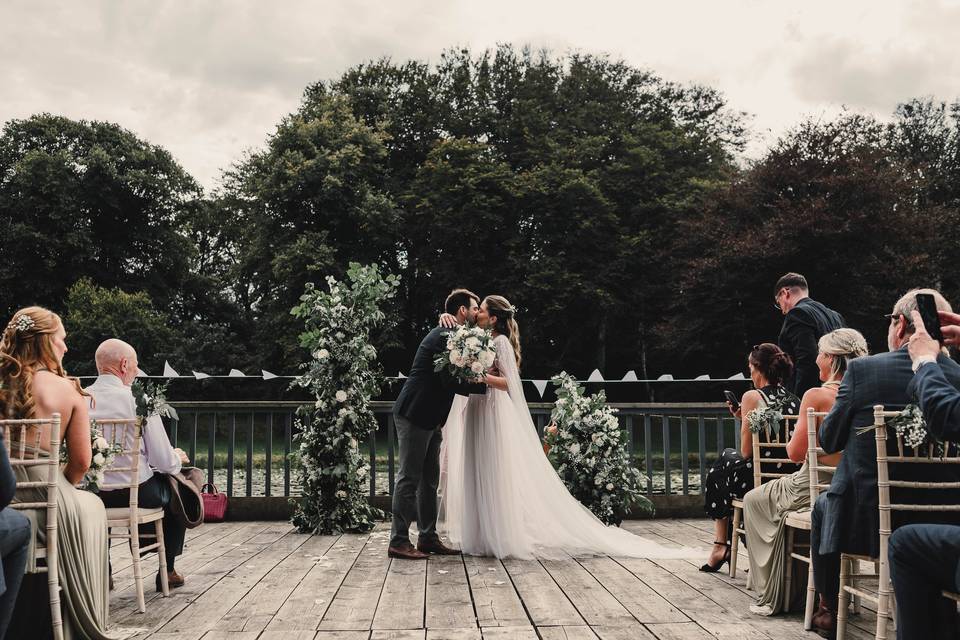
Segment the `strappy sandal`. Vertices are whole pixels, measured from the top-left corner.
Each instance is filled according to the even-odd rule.
[[[722,545],[727,548],[724,556],[716,565],[706,564],[702,565],[699,570],[702,572],[715,573],[720,571],[724,564],[729,562],[731,555],[730,544],[726,542],[716,541],[715,540],[714,545]]]

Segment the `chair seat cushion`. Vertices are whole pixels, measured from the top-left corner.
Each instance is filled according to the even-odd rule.
[[[811,530],[811,513],[808,509],[804,511],[794,512],[788,513],[785,518],[785,525],[798,529]]]
[[[121,526],[130,520],[130,508],[119,507],[121,508],[106,508],[108,522],[108,526]],[[150,522],[162,519],[163,515],[163,508],[138,508],[138,523]]]

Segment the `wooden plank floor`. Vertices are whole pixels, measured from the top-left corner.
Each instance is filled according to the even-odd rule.
[[[508,640],[653,640],[712,638],[747,639],[811,639],[817,635],[803,631],[800,612],[763,619],[748,612],[754,597],[746,588],[744,571],[732,580],[725,574],[698,573],[714,534],[709,520],[627,521],[626,529],[666,544],[701,547],[704,557],[688,560],[636,560],[602,557],[539,562],[453,556],[431,558],[428,562],[397,561],[386,558],[389,526],[381,523],[372,533],[335,536],[301,536],[286,522],[240,522],[205,525],[188,533],[185,552],[176,565],[188,582],[165,598],[154,592],[155,555],[145,561],[147,613],[137,612],[131,560],[123,544],[112,548],[115,586],[110,605],[111,629],[130,637],[158,640]],[[872,638],[875,616],[867,609],[852,618],[851,638]],[[745,551],[739,566],[748,567]]]

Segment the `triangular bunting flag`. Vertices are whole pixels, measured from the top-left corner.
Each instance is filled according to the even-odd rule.
[[[658,381],[673,381],[674,377],[670,374],[663,374],[657,378]]]
[[[697,380],[710,380],[710,378],[709,374],[704,374],[699,376],[698,376],[694,379]]]
[[[211,377],[209,375],[201,372],[193,371],[192,372],[193,376],[198,380],[199,380]]]
[[[546,388],[548,383],[548,380],[532,380],[532,382],[539,393],[542,400]]]
[[[729,377],[728,380],[742,380],[746,379],[742,372],[739,372]]]
[[[263,380],[267,380],[275,378],[279,377],[277,375],[272,373],[265,370],[261,370]]]
[[[136,377],[149,377],[147,373],[142,370],[138,368],[137,372]]]
[[[170,366],[169,362],[165,361],[164,368],[163,377],[179,377],[179,374]]]
[[[246,377],[244,373],[242,371],[235,369],[231,369],[228,375],[228,377]]]
[[[405,379],[407,376],[402,373],[403,372],[398,372],[398,378],[401,379]]]
[[[637,381],[638,377],[635,371],[633,370],[629,370],[625,375],[622,380],[625,381]]]
[[[599,369],[595,369],[590,375],[587,382],[603,382],[604,379]]]

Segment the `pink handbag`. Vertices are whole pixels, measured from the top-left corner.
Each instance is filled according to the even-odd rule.
[[[204,514],[204,522],[221,522],[224,520],[227,507],[227,495],[219,492],[216,486],[210,483],[202,485],[201,493],[203,502]]]

